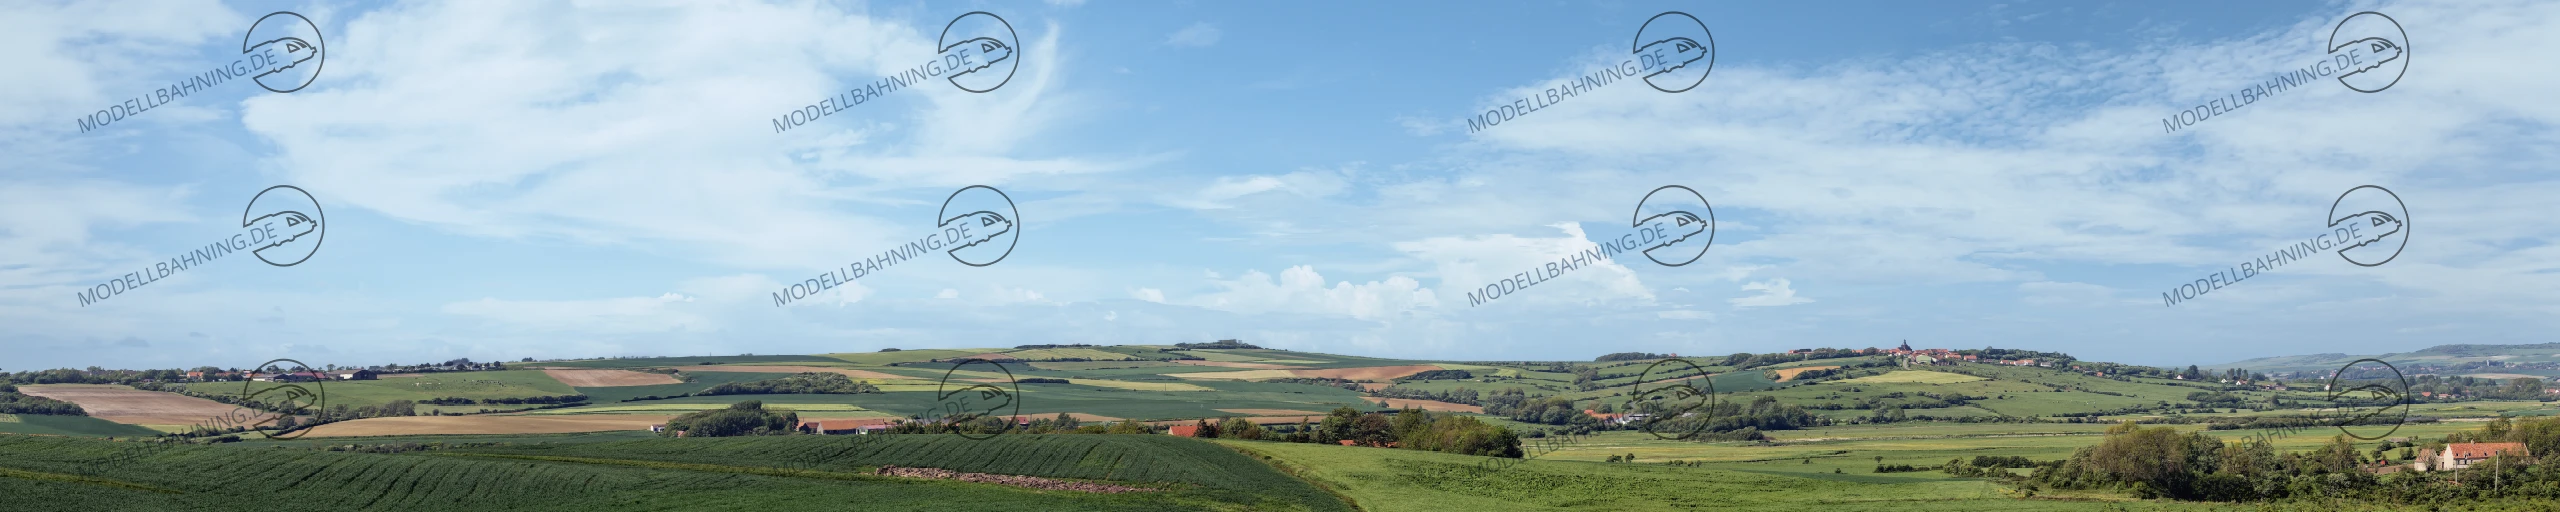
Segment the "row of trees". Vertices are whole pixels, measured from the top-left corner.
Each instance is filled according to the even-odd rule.
[[[835,373],[805,372],[785,377],[748,382],[736,382],[719,384],[694,394],[704,396],[756,394],[856,394],[881,392],[877,386],[863,382],[857,382],[844,375]]]

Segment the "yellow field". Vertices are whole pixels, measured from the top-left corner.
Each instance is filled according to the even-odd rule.
[[[1905,383],[1946,384],[1986,380],[1982,377],[1934,371],[1902,370],[1879,375],[1863,377],[1841,381],[1843,383]]]

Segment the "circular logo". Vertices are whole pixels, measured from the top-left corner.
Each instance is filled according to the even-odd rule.
[[[2377,12],[2365,11],[2350,16],[2336,25],[2328,44],[2328,53],[2341,71],[2337,80],[2348,88],[2365,93],[2376,93],[2390,88],[2404,75],[2410,58],[2410,49],[2406,32],[2393,18]]]
[[[279,11],[260,18],[250,29],[244,38],[243,51],[253,63],[264,63],[252,78],[263,87],[273,92],[288,93],[297,91],[313,82],[319,74],[325,59],[325,45],[317,26],[306,18],[293,12]]]
[[[1019,387],[1009,370],[1000,364],[981,359],[971,358],[954,362],[937,387],[937,408],[931,413],[953,425],[976,420],[985,417],[1002,417],[1004,427],[996,432],[978,433],[960,432],[961,436],[972,439],[983,440],[1017,427],[1014,418],[1020,417]],[[955,382],[956,371],[972,365],[992,366],[994,371],[1004,375],[1001,385],[964,377]]]
[[[324,214],[313,197],[298,187],[287,185],[277,185],[260,192],[244,211],[242,227],[251,231],[247,235],[254,248],[250,250],[260,259],[273,266],[288,267],[301,263],[316,253],[325,235]]]
[[[2379,359],[2367,358],[2349,363],[2333,373],[2327,383],[2327,399],[2335,409],[2336,415],[2331,424],[2347,435],[2362,440],[2377,440],[2394,433],[2405,422],[2409,412],[2408,381],[2395,367]]]
[[[1628,394],[1629,399],[1622,411],[1628,417],[1627,421],[1660,439],[1683,440],[1692,438],[1705,431],[1710,425],[1717,397],[1711,380],[1702,368],[1685,359],[1661,359],[1651,364],[1641,373]],[[1672,379],[1661,383],[1651,382],[1657,378]],[[1689,373],[1697,376],[1678,378]]]
[[[1632,226],[1638,230],[1645,256],[1658,264],[1674,267],[1684,266],[1697,260],[1709,249],[1715,234],[1714,217],[1710,204],[1696,191],[1680,185],[1668,185],[1651,191],[1642,199],[1634,212]]]
[[[956,191],[948,198],[936,218],[947,242],[946,251],[957,261],[971,266],[982,267],[994,264],[1009,256],[1017,243],[1021,220],[1012,199],[996,188],[980,185],[974,185]]]
[[[959,89],[975,93],[986,93],[1002,87],[1013,77],[1020,61],[1018,37],[1009,23],[1000,17],[984,11],[973,11],[956,18],[947,25],[939,40],[938,48],[945,68],[950,69],[948,80]]]
[[[1701,21],[1683,12],[1669,11],[1655,16],[1642,25],[1633,43],[1633,51],[1641,66],[1640,74],[1647,83],[1658,90],[1670,93],[1684,92],[1700,84],[1711,71],[1715,58],[1715,47],[1711,34]]]
[[[288,359],[275,359],[252,368],[267,382],[261,382],[254,378],[244,381],[243,401],[263,404],[273,417],[261,416],[247,428],[269,439],[292,439],[308,433],[309,429],[296,429],[283,434],[270,434],[260,427],[275,423],[288,416],[314,413],[325,407],[325,381],[330,377],[313,370],[299,361]],[[299,383],[310,383],[307,388]]]
[[[2405,247],[2410,227],[2407,208],[2396,194],[2380,186],[2364,185],[2348,190],[2334,202],[2329,214],[2331,235],[2339,240],[2338,254],[2348,262],[2367,267],[2379,266],[2396,258]]]

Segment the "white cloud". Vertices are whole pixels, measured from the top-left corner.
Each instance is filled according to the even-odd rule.
[[[1166,303],[1165,294],[1161,290],[1153,288],[1139,288],[1131,293],[1132,297],[1143,301],[1158,303]]]
[[[1213,281],[1222,291],[1204,294],[1184,302],[1211,309],[1244,313],[1303,313],[1346,316],[1362,320],[1391,320],[1437,307],[1436,295],[1413,279],[1401,276],[1359,284],[1343,281],[1327,287],[1324,278],[1311,267],[1302,265],[1285,269],[1276,281],[1268,274],[1250,269],[1233,280]]]
[[[1791,282],[1784,277],[1771,280],[1747,283],[1739,288],[1743,291],[1760,291],[1758,295],[1728,300],[1737,308],[1754,307],[1775,307],[1814,302],[1809,298],[1797,297],[1791,287]]]
[[[1174,46],[1197,47],[1205,47],[1213,45],[1220,39],[1222,32],[1217,28],[1205,22],[1197,22],[1173,33],[1166,39],[1165,44]]]

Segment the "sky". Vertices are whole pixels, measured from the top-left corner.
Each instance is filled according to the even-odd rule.
[[[2183,366],[2289,354],[2402,352],[2447,343],[2548,343],[2560,316],[2558,71],[2560,2],[1303,2],[81,2],[0,3],[0,60],[0,276],[0,369],[244,366],[279,357],[338,365],[635,356],[800,354],[1036,344],[1162,344],[1238,339],[1271,348],[1433,360],[1585,360],[1614,351],[1714,355],[1817,347],[2030,348],[2113,362]],[[306,60],[157,98],[252,56]]]

